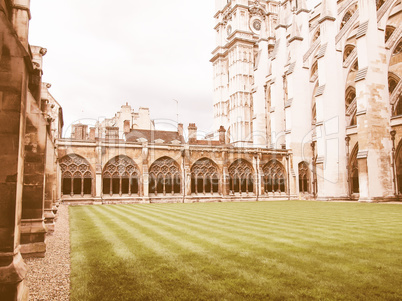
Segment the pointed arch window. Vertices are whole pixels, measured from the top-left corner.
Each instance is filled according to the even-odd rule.
[[[344,63],[346,60],[351,54],[355,48],[355,46],[353,45],[346,45],[344,50],[343,59]]]
[[[318,78],[318,63],[319,62],[315,61],[312,66],[311,69],[310,77],[310,81],[313,82]]]
[[[119,156],[111,159],[105,166],[102,173],[103,179],[103,194],[106,195],[108,194],[112,196],[112,195],[116,194],[120,195],[127,194],[130,196],[133,194],[139,194],[139,179],[140,175],[138,167],[132,159],[126,156]]]
[[[180,170],[178,165],[176,161],[169,157],[162,157],[154,162],[151,166],[149,172],[149,193],[152,193],[156,195],[161,194],[165,195],[169,194],[173,195],[176,194],[180,194],[181,190],[181,181]]]
[[[318,28],[318,29],[315,33],[312,40],[313,44],[320,36],[320,28]]]
[[[229,189],[234,193],[252,193],[254,190],[253,169],[251,165],[247,160],[239,159],[230,165],[229,170]]]
[[[345,14],[341,22],[340,29],[342,29],[352,16],[352,12],[350,11],[349,11],[346,13]]]
[[[309,193],[310,191],[310,169],[308,163],[303,161],[298,164],[299,185],[299,192],[304,193]]]
[[[354,87],[350,87],[346,90],[345,97],[345,108],[347,123],[348,126],[352,126],[357,124],[357,116],[356,118],[357,107],[356,92]]]
[[[280,193],[286,191],[285,184],[285,176],[286,172],[283,166],[278,160],[272,160],[265,165],[264,164],[263,170],[263,189],[264,193],[278,192]]]
[[[397,150],[396,158],[395,160],[397,179],[397,192],[399,195],[402,194],[402,139],[399,143]]]
[[[385,42],[387,42],[392,35],[395,30],[395,27],[390,25],[388,25],[386,26],[385,35]]]
[[[359,177],[358,162],[357,158],[358,150],[358,145],[357,143],[353,150],[350,157],[349,168],[349,177],[351,193],[359,193]]]
[[[213,194],[219,192],[219,174],[218,169],[215,163],[211,160],[207,158],[204,158],[199,160],[194,163],[191,169],[191,192],[196,194],[200,193],[204,194],[209,193]]]
[[[379,10],[383,4],[384,4],[385,0],[376,0],[376,9]]]
[[[90,165],[87,160],[86,160],[80,156],[74,154],[70,154],[63,157],[60,161],[61,177],[61,186],[62,195],[72,195],[70,196],[79,195],[84,196],[92,193],[93,174],[91,170]]]

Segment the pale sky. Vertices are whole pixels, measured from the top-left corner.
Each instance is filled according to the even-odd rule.
[[[178,100],[179,121],[187,128],[189,122],[195,122],[200,133],[212,132],[213,112],[212,77],[211,52],[215,48],[214,17],[214,0],[155,0],[151,1],[123,0],[108,1],[102,0],[31,0],[30,44],[47,48],[48,52],[44,57],[44,70],[43,81],[51,83],[50,92],[63,108],[65,125],[63,131],[68,131],[71,124],[80,120],[84,123],[92,123],[100,117],[112,117],[126,101],[137,111],[139,107],[149,107],[151,116],[157,124],[172,124],[171,130],[176,119],[176,103],[173,99]],[[310,0],[309,6],[316,4],[320,0]]]

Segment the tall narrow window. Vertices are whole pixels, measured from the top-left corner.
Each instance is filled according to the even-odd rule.
[[[359,174],[357,157],[358,151],[358,146],[357,143],[353,150],[350,157],[349,168],[349,179],[350,183],[351,193],[359,193]]]
[[[304,193],[309,193],[310,191],[310,170],[308,164],[309,163],[302,161],[304,162],[300,162],[298,166],[299,184],[299,192]]]

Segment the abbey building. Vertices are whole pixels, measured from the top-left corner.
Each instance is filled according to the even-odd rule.
[[[290,188],[296,194],[307,194],[318,199],[354,199],[362,201],[393,199],[402,191],[402,155],[400,149],[402,114],[401,96],[402,56],[402,26],[401,1],[393,0],[324,0],[312,10],[307,9],[306,0],[292,0],[280,1],[216,0],[216,44],[211,61],[214,68],[214,118],[216,130],[222,124],[227,130],[230,143],[237,146],[249,146],[271,149],[285,148],[291,153]]]

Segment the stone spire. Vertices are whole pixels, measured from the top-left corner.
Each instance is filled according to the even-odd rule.
[[[283,9],[282,4],[279,9],[278,16],[279,14],[278,19],[278,24],[276,28],[274,29],[280,28],[278,27],[282,27],[286,29],[287,28],[286,19],[286,11]]]
[[[301,41],[304,39],[301,36],[299,28],[297,22],[296,18],[296,14],[293,14],[292,23],[292,30],[290,35],[289,42],[290,43],[295,40],[299,40]]]
[[[333,15],[330,4],[330,1],[333,1],[331,0],[322,0],[321,7],[321,18],[319,21],[319,23],[321,23],[326,20],[334,21],[336,20],[334,16]]]
[[[297,13],[302,12],[309,12],[309,9],[308,9],[306,0],[297,0]]]

